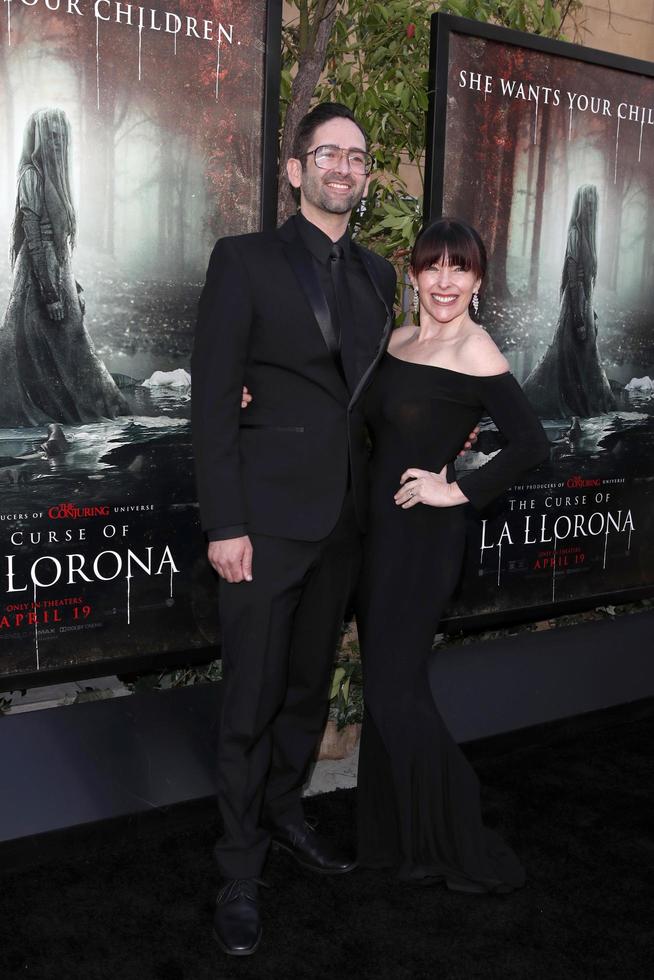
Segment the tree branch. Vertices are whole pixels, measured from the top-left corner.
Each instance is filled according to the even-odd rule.
[[[574,0],[567,0],[567,3],[565,9],[561,16],[559,28],[557,32],[556,36],[559,37],[563,31],[565,22],[570,12]]]
[[[296,211],[292,191],[286,177],[286,162],[291,157],[293,140],[296,127],[300,120],[308,111],[317,85],[325,65],[329,41],[339,10],[340,0],[319,0],[314,10],[314,18],[309,20],[308,0],[305,0],[300,10],[301,24],[303,15],[306,19],[306,30],[314,35],[313,43],[303,49],[299,45],[298,58],[298,68],[292,84],[280,149],[280,179],[278,197],[278,219],[280,223]]]

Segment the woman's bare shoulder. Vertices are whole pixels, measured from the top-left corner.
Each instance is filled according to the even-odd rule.
[[[471,324],[470,328],[463,339],[458,354],[461,372],[477,376],[488,376],[500,374],[510,371],[510,365],[493,340],[485,330],[476,324]]]
[[[410,324],[394,328],[390,336],[388,348],[391,351],[395,350],[410,339],[416,332],[416,327],[411,324]]]

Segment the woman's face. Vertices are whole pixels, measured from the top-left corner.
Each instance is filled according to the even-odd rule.
[[[50,124],[47,139],[48,149],[51,159],[56,160],[60,158],[63,145],[63,136],[60,123],[55,121]]]
[[[481,281],[471,270],[465,271],[459,266],[450,264],[446,255],[440,260],[416,275],[412,271],[410,275],[411,281],[418,290],[420,303],[423,310],[437,322],[447,323],[467,313],[473,293],[479,289]]]

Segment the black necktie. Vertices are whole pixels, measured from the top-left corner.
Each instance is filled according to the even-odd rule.
[[[334,332],[338,349],[340,350],[342,334],[342,323],[344,312],[345,283],[344,256],[343,247],[337,243],[333,243],[329,255],[329,265],[335,304],[334,315]]]
[[[338,343],[339,358],[350,390],[354,390],[356,382],[356,373],[354,369],[354,360],[352,348],[353,338],[353,330],[352,317],[346,273],[344,249],[337,243],[333,243],[330,252],[330,268],[334,297],[335,312],[334,333]]]

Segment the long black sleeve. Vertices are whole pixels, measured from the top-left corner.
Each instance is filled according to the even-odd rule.
[[[205,533],[208,542],[228,540],[247,535],[248,531],[248,526],[244,524],[238,525],[225,526],[218,528],[206,528]]]
[[[485,412],[491,418],[506,441],[506,445],[490,460],[478,469],[457,478],[458,484],[475,509],[481,510],[516,481],[521,475],[548,458],[550,447],[549,441],[537,416],[520,386],[511,373],[501,375],[475,378],[474,382]]]

